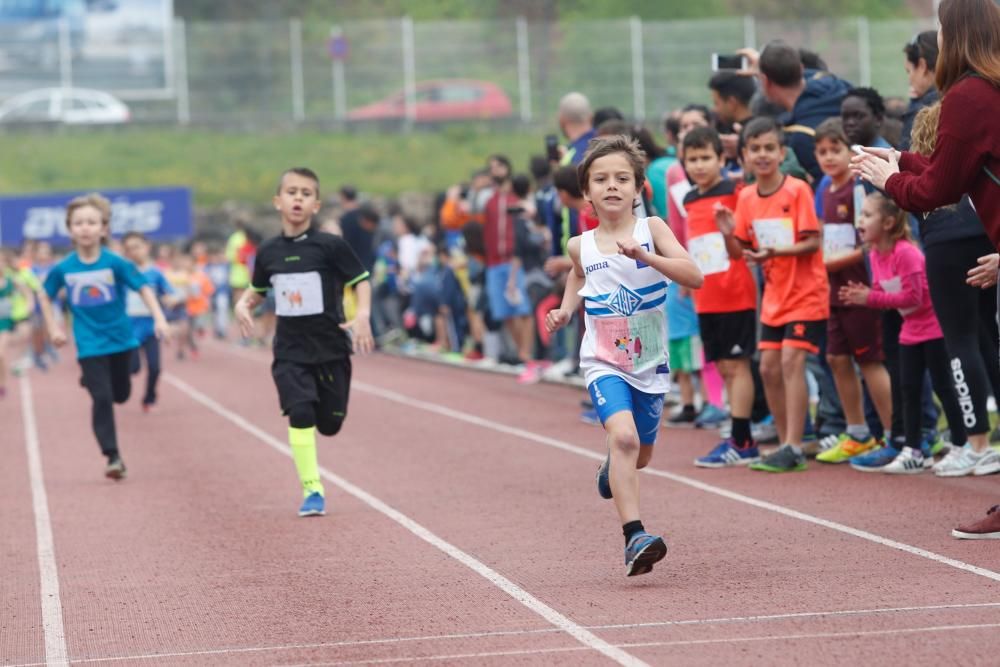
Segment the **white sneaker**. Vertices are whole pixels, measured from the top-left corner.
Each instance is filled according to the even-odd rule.
[[[942,477],[960,477],[969,475],[973,473],[982,457],[973,450],[970,444],[966,443],[963,447],[959,448],[953,447],[946,456],[946,457],[932,467],[936,475]]]
[[[909,447],[904,447],[901,453],[890,463],[881,469],[881,472],[888,474],[918,474],[924,472],[924,457],[920,451]]]
[[[1000,472],[1000,453],[989,447],[982,455],[973,472],[974,476],[983,476],[993,474]]]

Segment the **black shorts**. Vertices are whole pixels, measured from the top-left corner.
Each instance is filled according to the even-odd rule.
[[[759,350],[779,350],[784,347],[789,347],[803,349],[814,354],[818,354],[822,346],[827,327],[827,320],[816,320],[812,321],[795,321],[777,326],[762,324],[760,338],[758,346]]]
[[[350,387],[352,366],[349,356],[342,359],[315,364],[307,364],[277,359],[273,361],[271,371],[279,396],[279,401],[283,414],[287,414],[292,407],[300,403],[315,404],[320,414],[330,414],[341,417],[346,416]]]
[[[755,309],[723,313],[706,313],[698,315],[700,333],[705,360],[710,362],[725,360],[750,358],[755,350],[756,338],[757,315]]]

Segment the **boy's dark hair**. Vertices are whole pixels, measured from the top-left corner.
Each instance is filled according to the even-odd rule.
[[[713,127],[696,127],[689,131],[685,136],[683,143],[683,149],[686,151],[692,148],[710,148],[720,157],[723,153],[723,148],[719,134]]]
[[[665,149],[658,145],[651,131],[643,125],[637,124],[630,128],[629,135],[638,143],[641,150],[645,153],[647,160],[652,161],[665,155]]]
[[[553,175],[553,183],[557,191],[564,191],[570,196],[577,199],[582,198],[582,192],[580,188],[576,166],[566,165],[559,168]]]
[[[317,196],[319,195],[320,187],[320,183],[318,175],[311,169],[307,167],[293,167],[285,170],[281,175],[277,184],[276,190],[276,194],[280,194],[283,181],[285,177],[290,174],[295,174],[310,179],[315,183]]]
[[[744,105],[749,105],[756,90],[756,84],[753,77],[745,76],[735,72],[723,70],[714,74],[709,81],[708,87],[713,90],[723,99],[736,99]]]
[[[850,89],[845,96],[844,100],[849,97],[857,97],[865,101],[865,102],[875,116],[879,118],[883,118],[885,114],[885,107],[883,98],[875,89],[868,87],[859,87]]]
[[[742,144],[745,145],[751,140],[768,133],[774,133],[777,137],[779,144],[784,145],[785,141],[784,132],[774,118],[764,116],[754,118],[747,123],[742,132],[741,137]]]
[[[801,56],[799,50],[780,40],[775,40],[767,44],[760,55],[758,66],[761,72],[775,85],[783,87],[791,87],[800,82],[803,76],[802,70],[803,68]]]
[[[599,136],[625,135],[629,133],[629,129],[624,120],[615,118],[610,118],[595,126],[596,135]]]
[[[614,107],[603,107],[594,111],[592,122],[594,127],[598,128],[605,122],[609,120],[616,120],[623,121],[624,117],[620,110]]]
[[[698,112],[703,116],[708,124],[712,124],[713,119],[712,117],[712,113],[706,105],[694,103],[693,104],[689,104],[683,107],[681,113]]]
[[[523,199],[529,195],[531,188],[531,180],[526,174],[515,174],[511,180],[511,185],[512,191],[518,198]]]
[[[842,120],[836,117],[832,117],[825,120],[815,129],[814,141],[817,145],[821,139],[827,139],[834,142],[838,142],[850,148],[850,143],[843,128]]]
[[[806,69],[825,71],[829,70],[827,63],[816,52],[802,48],[798,49],[801,65]]]
[[[664,131],[676,138],[680,132],[680,122],[679,118],[668,114],[664,121]]]
[[[546,178],[552,174],[551,165],[546,156],[539,155],[535,155],[530,158],[529,170],[536,183]]]
[[[907,59],[914,67],[918,65],[921,57],[926,61],[928,70],[934,73],[937,63],[938,55],[939,51],[937,41],[937,32],[934,30],[929,30],[917,34],[904,46],[903,51]]]
[[[357,200],[358,194],[356,188],[350,185],[344,185],[340,188],[339,193],[345,200],[353,202]]]
[[[488,161],[494,161],[498,162],[506,167],[508,171],[508,173],[512,172],[512,164],[510,160],[506,155],[500,154],[494,154],[489,157]]]
[[[633,171],[636,189],[640,191],[645,181],[644,170],[644,157],[641,149],[635,140],[623,135],[613,135],[615,136],[599,137],[591,140],[582,161],[577,168],[579,186],[582,193],[587,190],[590,170],[595,160],[603,157],[619,153],[625,156]]]
[[[399,213],[398,215],[401,219],[409,234],[419,235],[421,228],[421,226],[417,220],[412,216]]]
[[[121,237],[121,241],[123,244],[134,238],[134,239],[138,239],[145,243],[148,243],[148,240],[143,233],[136,231],[128,231]]]
[[[364,204],[358,208],[358,214],[361,219],[379,223],[380,217],[376,209],[371,204]]]

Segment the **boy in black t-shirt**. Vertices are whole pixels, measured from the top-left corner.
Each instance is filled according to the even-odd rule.
[[[283,173],[273,202],[282,219],[282,234],[263,243],[258,249],[250,288],[244,292],[234,310],[245,338],[254,335],[253,311],[269,288],[274,290],[277,319],[272,370],[282,411],[289,419],[289,442],[305,498],[299,516],[325,515],[324,491],[320,478],[316,450],[316,429],[323,435],[336,435],[345,419],[350,385],[352,352],[370,353],[374,345],[369,322],[371,291],[368,272],[342,238],[313,229],[311,221],[320,208],[318,176],[308,168],[292,168]],[[357,302],[356,318],[346,323],[343,308],[344,286],[354,286]]]

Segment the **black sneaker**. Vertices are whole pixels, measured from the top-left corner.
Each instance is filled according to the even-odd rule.
[[[105,476],[116,481],[124,479],[127,475],[127,471],[125,466],[120,457],[115,457],[109,461],[105,469]]]
[[[692,406],[686,406],[672,416],[667,419],[667,425],[672,427],[683,426],[694,426],[698,415],[697,414]]]
[[[806,470],[807,467],[804,454],[795,451],[790,444],[785,444],[772,454],[755,463],[750,464],[749,468],[753,470],[777,473],[786,472],[801,471]]]

